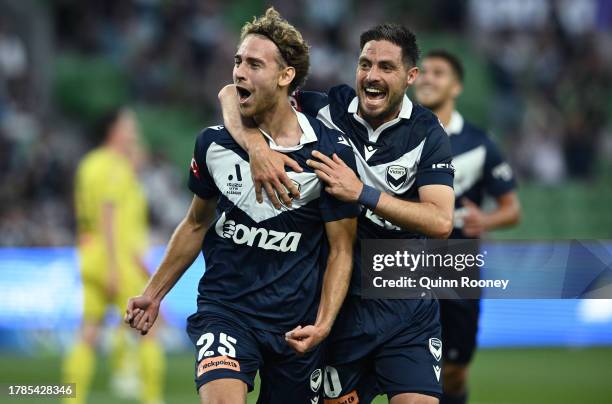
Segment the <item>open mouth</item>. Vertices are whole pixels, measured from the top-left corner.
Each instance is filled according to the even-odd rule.
[[[239,96],[239,99],[240,103],[244,103],[251,95],[251,92],[248,90],[242,87],[238,86],[236,86],[237,92]]]
[[[386,91],[382,89],[374,87],[365,87],[364,90],[366,97],[370,100],[380,100],[384,99],[386,95]]]

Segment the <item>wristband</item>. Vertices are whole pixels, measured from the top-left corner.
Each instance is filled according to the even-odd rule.
[[[359,203],[372,210],[375,209],[379,201],[381,195],[380,191],[370,186],[363,184],[363,188],[358,200]]]

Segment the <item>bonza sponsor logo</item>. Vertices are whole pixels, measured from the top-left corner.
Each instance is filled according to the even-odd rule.
[[[216,233],[221,237],[227,239],[232,239],[234,243],[240,245],[245,244],[251,247],[255,245],[261,249],[285,252],[296,252],[302,233],[290,232],[289,233],[255,227],[248,227],[233,220],[226,220],[224,211],[215,226]]]

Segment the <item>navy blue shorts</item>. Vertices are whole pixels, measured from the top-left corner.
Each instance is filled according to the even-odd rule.
[[[480,308],[480,299],[473,299],[469,300],[440,300],[440,316],[442,328],[442,339],[444,346],[444,361],[450,363],[462,365],[467,365],[471,360],[476,350]]]
[[[368,403],[378,394],[387,394],[388,398],[403,393],[418,393],[438,397],[442,395],[441,375],[442,345],[438,303],[436,299],[418,300],[368,300],[353,296],[349,296],[337,319],[329,339],[326,354],[326,372],[325,389],[326,403],[348,403],[357,401]]]
[[[318,347],[302,356],[298,356],[285,341],[284,333],[276,333],[250,327],[228,315],[206,312],[198,312],[188,318],[187,332],[196,349],[195,381],[197,390],[203,385],[214,380],[227,378],[243,380],[252,392],[256,373],[260,372],[261,387],[258,403],[275,403],[310,404],[322,401],[323,379],[322,366],[322,349]]]

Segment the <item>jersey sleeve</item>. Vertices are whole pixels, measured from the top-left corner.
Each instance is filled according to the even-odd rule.
[[[328,98],[327,94],[319,92],[307,91],[295,91],[291,98],[291,103],[297,110],[313,117],[317,117],[319,110],[329,104]]]
[[[197,137],[190,166],[188,185],[189,189],[195,194],[201,198],[205,199],[209,199],[218,195],[219,191],[209,170],[209,166],[206,160],[206,154],[215,135],[218,131],[211,128],[207,128]]]
[[[484,170],[484,181],[485,192],[494,197],[500,196],[516,188],[516,182],[512,168],[504,158],[502,153],[492,141],[488,138],[486,145],[486,156]]]
[[[326,185],[322,184],[320,200],[320,210],[324,222],[330,222],[348,218],[352,218],[357,217],[362,210],[358,204],[345,202],[339,200],[327,193],[324,188]],[[348,144],[347,140],[343,136],[341,132],[336,131],[332,131],[330,135],[330,139],[333,145],[329,147],[323,148],[319,151],[331,158],[335,152],[341,160],[357,174],[358,173],[353,149]]]
[[[438,124],[431,126],[424,146],[418,166],[416,177],[416,183],[418,188],[426,185],[438,184],[447,185],[453,188],[454,171],[452,164],[452,153],[449,139],[443,128]]]

